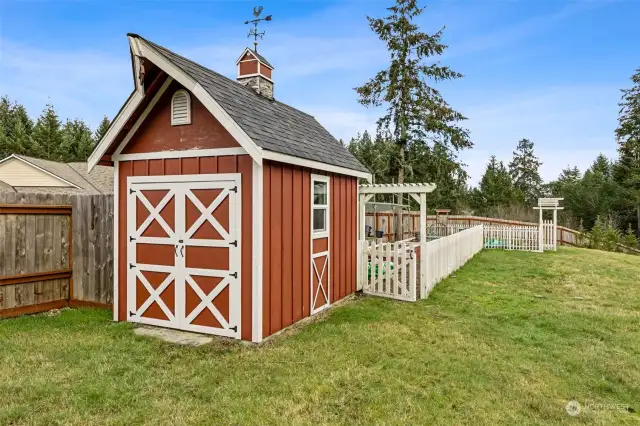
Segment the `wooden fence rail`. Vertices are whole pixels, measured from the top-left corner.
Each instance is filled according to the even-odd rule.
[[[451,228],[455,227],[462,228],[470,228],[477,225],[491,225],[525,227],[539,227],[538,223],[475,216],[459,215],[448,215],[447,220],[446,227]],[[396,217],[393,212],[366,213],[366,225],[371,226],[374,230],[382,231],[384,239],[389,240],[393,235]],[[564,245],[581,245],[583,240],[579,231],[557,225],[556,238],[557,243]],[[403,213],[403,238],[407,238],[414,235],[419,229],[419,212],[411,212]],[[427,219],[428,235],[430,229],[442,228],[442,224],[437,224],[435,215],[428,215]],[[373,225],[377,220],[377,226]]]
[[[80,305],[109,306],[112,302],[113,265],[112,258],[112,242],[113,222],[112,195],[88,195],[0,193],[0,318],[47,310],[68,305]]]

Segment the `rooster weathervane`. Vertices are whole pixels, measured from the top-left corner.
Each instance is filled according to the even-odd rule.
[[[254,28],[250,30],[247,37],[252,37],[253,35],[254,41],[254,51],[257,52],[258,38],[262,39],[266,31],[258,32],[258,23],[262,21],[272,21],[272,15],[268,15],[264,18],[259,18],[259,17],[263,10],[263,6],[253,7],[253,14],[256,19],[245,21],[245,24],[253,24]]]

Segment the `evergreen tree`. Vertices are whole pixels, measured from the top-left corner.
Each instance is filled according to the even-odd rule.
[[[514,196],[513,185],[510,174],[502,161],[498,161],[494,155],[491,157],[486,170],[481,179],[476,195],[475,205],[479,208],[483,208],[503,206],[508,206],[513,200]]]
[[[19,154],[32,156],[33,141],[32,141],[30,128],[32,125],[31,119],[26,120],[18,114],[13,116],[10,125],[10,135],[8,139],[9,148],[12,154]]]
[[[391,170],[397,177],[397,183],[404,183],[407,166],[407,151],[412,144],[440,144],[447,149],[459,150],[472,147],[467,130],[456,125],[466,117],[452,109],[437,90],[428,84],[429,79],[435,82],[460,78],[462,75],[438,63],[425,63],[432,57],[441,55],[447,46],[441,43],[443,28],[434,34],[422,33],[414,21],[425,9],[418,7],[417,0],[397,0],[395,5],[389,8],[390,15],[384,18],[375,18],[367,17],[370,27],[386,45],[390,56],[389,67],[377,73],[376,76],[362,86],[355,89],[360,96],[360,103],[366,106],[386,106],[386,114],[377,121],[379,133],[387,133],[393,137],[395,152],[391,159]]]
[[[96,144],[99,143],[109,129],[111,122],[106,115],[105,115],[98,126],[98,127],[95,132],[94,136],[94,140]]]
[[[513,153],[513,159],[509,164],[509,172],[513,181],[514,187],[516,190],[521,192],[525,202],[529,205],[535,205],[538,198],[541,192],[542,180],[539,173],[539,169],[542,164],[534,153],[534,143],[527,139],[522,139]]]
[[[621,107],[618,119],[619,124],[616,130],[619,158],[615,171],[616,179],[625,190],[627,203],[635,211],[637,232],[640,236],[640,67],[631,78],[634,86],[629,89],[622,89],[622,98],[619,106]]]
[[[34,128],[32,136],[33,140],[33,150],[31,154],[44,159],[56,161],[60,160],[60,146],[62,143],[62,134],[60,121],[52,105],[48,104],[43,111]]]
[[[349,151],[372,173],[376,182],[390,182],[390,159],[394,148],[392,143],[381,135],[377,135],[373,140],[367,130],[362,135],[358,133],[356,137],[352,138],[348,146]]]
[[[81,120],[76,119],[72,121],[68,120],[62,130],[62,139],[57,156],[61,161],[68,162],[85,162],[94,148],[94,141],[92,133],[89,127]]]

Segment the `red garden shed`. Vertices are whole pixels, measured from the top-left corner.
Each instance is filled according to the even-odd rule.
[[[245,49],[237,61],[237,82],[222,76],[137,35],[129,34],[135,88],[89,160],[89,169],[98,164],[114,166],[114,235],[114,319],[219,335],[258,342],[293,323],[318,312],[356,291],[358,178],[370,179],[367,170],[311,116],[273,99],[272,65],[254,50]]]

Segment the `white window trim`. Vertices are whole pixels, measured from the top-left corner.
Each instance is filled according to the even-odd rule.
[[[172,95],[171,104],[171,125],[173,126],[186,125],[191,124],[191,98],[188,92],[183,89],[179,89]],[[186,96],[187,102],[187,116],[186,120],[182,121],[176,119],[174,115],[174,104],[176,97],[182,95]]]
[[[329,237],[330,227],[330,202],[331,204],[330,195],[330,176],[311,174],[311,201],[310,199],[311,207],[311,231],[312,239],[327,238]],[[314,205],[314,186],[315,182],[322,182],[326,184],[327,192],[326,191],[327,205]],[[326,210],[325,220],[325,230],[321,231],[314,231],[313,225],[314,210],[321,208]]]

